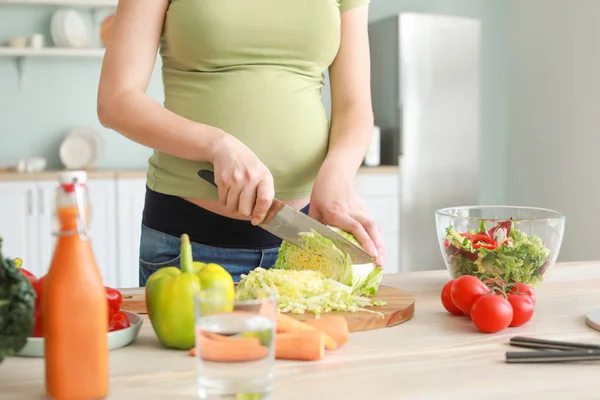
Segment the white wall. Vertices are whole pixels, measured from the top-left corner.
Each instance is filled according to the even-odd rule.
[[[565,237],[558,261],[600,259],[600,245],[597,240],[597,233],[600,227],[600,0],[509,0],[508,48],[509,58],[507,161],[506,190],[509,203],[554,208],[566,214],[567,220]]]

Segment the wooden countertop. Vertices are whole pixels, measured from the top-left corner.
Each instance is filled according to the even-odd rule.
[[[416,316],[406,323],[385,329],[351,334],[349,343],[320,362],[291,362],[277,361],[274,400],[305,400],[312,397],[320,400],[339,399],[349,400],[448,399],[497,399],[504,398],[585,399],[598,398],[597,379],[597,366],[581,363],[549,364],[505,364],[504,356],[509,338],[518,334],[557,340],[586,342],[600,344],[600,333],[586,326],[583,315],[592,309],[600,306],[600,262],[559,264],[549,271],[547,278],[538,291],[536,310],[532,320],[524,327],[509,329],[497,334],[483,334],[476,331],[469,320],[448,315],[440,305],[439,292],[448,278],[447,271],[424,272],[388,275],[384,279],[385,284],[411,291],[416,297]],[[195,360],[186,353],[160,348],[147,319],[137,341],[132,345],[111,352],[111,399],[195,399]],[[28,399],[41,398],[43,394],[43,364],[42,359],[8,358],[0,367],[0,399]]]
[[[0,182],[7,181],[29,181],[52,180],[56,180],[60,171],[56,170],[52,170],[29,173],[22,173],[11,171],[4,171],[0,170]],[[88,170],[88,179],[114,179],[119,178],[123,179],[132,178],[146,178],[146,170],[108,170],[99,169],[97,170]],[[361,167],[358,172],[360,174],[392,174],[400,172],[398,166],[385,165],[376,167]]]

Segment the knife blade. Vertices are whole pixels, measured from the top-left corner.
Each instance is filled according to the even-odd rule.
[[[264,219],[258,226],[276,236],[286,241],[296,245],[300,244],[300,234],[305,233],[314,232],[325,237],[333,242],[337,248],[351,257],[353,264],[358,264],[375,263],[374,258],[360,247],[320,222],[296,209],[277,199],[273,199],[272,203]],[[213,171],[207,170],[198,170],[198,176],[217,188]]]

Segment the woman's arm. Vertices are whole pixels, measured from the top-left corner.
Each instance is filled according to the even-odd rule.
[[[364,5],[341,13],[341,43],[337,56],[330,68],[331,104],[332,104],[329,149],[325,164],[333,164],[338,171],[353,178],[362,163],[373,136],[373,117],[371,101],[370,80],[370,55],[368,35],[368,6]]]
[[[191,121],[168,110],[145,93],[155,64],[165,15],[168,5],[168,0],[120,0],[112,28],[103,63],[98,92],[98,116],[102,125],[118,132],[131,140],[148,147],[188,160],[212,162],[217,144],[226,134],[219,129]]]
[[[330,77],[332,97],[332,118],[328,154],[319,171],[313,190],[309,215],[327,224],[333,225],[353,234],[366,250],[374,256],[379,265],[385,265],[385,248],[380,228],[372,219],[366,206],[355,192],[354,179],[370,144],[373,133],[373,118],[370,89],[370,55],[368,39],[368,6],[358,6],[342,13],[341,44],[336,58],[330,69]]]

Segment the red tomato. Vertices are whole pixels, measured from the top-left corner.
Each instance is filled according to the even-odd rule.
[[[108,328],[110,332],[127,328],[131,325],[130,324],[126,315],[122,312],[117,312],[115,313],[114,313],[109,323],[109,327]]]
[[[523,294],[508,293],[507,298],[513,309],[513,317],[509,327],[516,327],[521,326],[525,324],[532,318],[534,311],[534,300],[530,296]]]
[[[471,312],[471,318],[475,326],[481,331],[487,333],[495,333],[506,329],[510,324],[513,318],[513,309],[509,301],[500,295],[491,294],[482,296],[474,303]]]
[[[451,289],[451,297],[455,306],[463,312],[466,316],[470,316],[471,309],[474,303],[483,295],[490,292],[490,288],[477,278],[469,275],[463,275],[455,280]]]
[[[464,315],[462,311],[458,308],[456,306],[453,302],[451,296],[451,289],[455,280],[451,280],[445,284],[442,290],[441,295],[441,301],[445,309],[450,313],[454,315]]]
[[[511,292],[514,293],[518,293],[528,295],[532,300],[535,305],[536,300],[535,293],[530,285],[526,284],[527,283],[518,282],[511,288]]]

